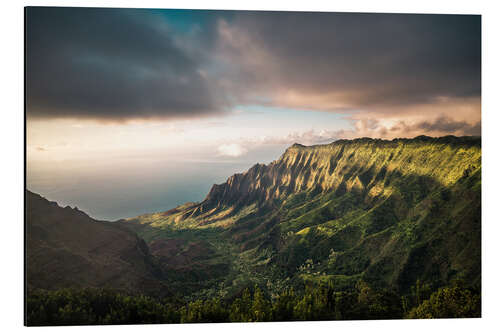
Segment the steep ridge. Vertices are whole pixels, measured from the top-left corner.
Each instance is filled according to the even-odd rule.
[[[225,184],[214,185],[204,202],[194,210],[194,214],[225,205],[239,205],[257,201],[261,203],[271,200],[282,199],[293,193],[316,190],[322,192],[334,190],[351,191],[363,191],[368,190],[370,195],[378,195],[375,176],[383,177],[387,174],[398,173],[426,176],[443,185],[452,184],[460,177],[465,169],[470,167],[472,171],[479,166],[478,156],[479,140],[473,138],[461,141],[450,137],[437,139],[421,137],[413,140],[397,140],[389,141],[366,139],[350,140],[342,140],[326,145],[307,147],[297,144],[290,147],[280,159],[268,165],[257,164],[243,174],[236,174],[230,177]],[[448,144],[461,142],[465,144],[453,146]]]
[[[365,138],[352,140],[339,140],[331,144],[306,147],[295,143],[277,160],[268,165],[256,164],[245,173],[232,175],[225,183],[213,186],[204,201],[198,204],[192,203],[181,206],[164,213],[148,214],[141,217],[142,223],[147,221],[163,223],[206,224],[223,220],[227,220],[245,207],[252,206],[243,213],[255,211],[255,207],[270,206],[278,206],[290,196],[298,193],[307,192],[314,194],[336,192],[340,194],[348,192],[364,193],[370,199],[383,198],[401,190],[398,178],[419,178],[426,190],[430,190],[438,186],[450,186],[467,173],[469,174],[480,169],[481,161],[480,137],[452,137],[433,138],[423,136],[413,139],[396,139],[391,141]],[[407,197],[414,195],[403,191],[400,195]]]
[[[154,264],[148,248],[144,241],[131,231],[117,224],[94,220],[84,213],[76,208],[67,207],[63,208],[37,194],[26,191],[26,267],[27,289],[34,289],[38,288],[52,290],[63,288],[104,287],[135,293],[139,292],[147,294],[164,295],[171,294],[168,289],[157,277],[158,271]]]
[[[148,214],[127,220],[134,225],[147,226],[147,230],[167,230],[210,229],[225,230],[221,236],[237,246],[248,267],[253,267],[253,272],[268,272],[267,279],[278,279],[291,276],[299,280],[332,281],[340,287],[350,285],[361,279],[392,288],[406,290],[418,280],[429,281],[436,286],[443,285],[452,279],[460,278],[472,285],[480,285],[481,195],[481,141],[479,137],[452,137],[433,138],[423,136],[412,139],[383,140],[366,138],[351,140],[339,140],[329,144],[306,147],[295,143],[277,160],[267,165],[257,164],[244,173],[231,176],[225,183],[213,186],[206,198],[200,203],[189,203],[163,213]]]

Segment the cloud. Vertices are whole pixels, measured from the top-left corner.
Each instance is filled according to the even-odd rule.
[[[388,14],[285,12],[157,10],[86,8],[31,8],[27,10],[26,46],[27,58],[27,115],[31,118],[86,118],[104,121],[129,121],[135,119],[165,119],[194,118],[219,115],[243,105],[260,105],[349,113],[356,128],[341,133],[368,133],[388,135],[395,133],[387,123],[405,122],[408,126],[434,119],[438,113],[451,120],[448,125],[444,122],[424,124],[414,130],[453,133],[475,131],[452,122],[462,122],[474,126],[480,119],[481,73],[481,17],[477,15]],[[314,142],[317,138],[298,138]]]
[[[108,120],[123,120],[139,118],[182,118],[197,117],[219,112],[224,108],[223,102],[214,94],[211,83],[202,70],[208,60],[199,52],[177,39],[191,39],[193,45],[199,45],[210,55],[210,45],[191,36],[181,36],[156,12],[134,9],[32,7],[27,9],[27,78],[27,109],[29,117],[50,118],[86,118]],[[204,33],[203,38],[210,40],[209,33]]]
[[[390,119],[376,119],[372,118],[350,119],[352,125],[352,129],[331,130],[325,129],[317,131],[312,129],[304,132],[293,132],[283,136],[265,136],[257,138],[242,138],[241,142],[243,146],[250,147],[258,145],[275,144],[285,144],[290,145],[294,143],[299,143],[305,145],[310,145],[330,143],[338,139],[349,139],[363,137],[372,137],[389,139],[398,138],[410,138],[415,137],[424,133],[431,136],[456,135],[460,136],[463,135],[481,136],[481,122],[478,121],[470,123],[462,120],[455,120],[445,115],[441,114],[426,120],[420,120],[420,118],[403,120],[398,118]]]
[[[239,157],[247,153],[248,149],[239,144],[233,143],[231,144],[224,144],[220,145],[217,149],[219,156],[235,157]]]
[[[306,145],[324,144],[333,142],[339,139],[350,139],[362,137],[372,137],[389,139],[398,138],[412,138],[425,133],[431,136],[440,136],[452,134],[460,136],[465,135],[481,136],[481,121],[470,123],[460,120],[455,120],[445,115],[441,114],[426,120],[420,120],[421,118],[402,120],[398,118],[390,119],[385,119],[363,118],[359,119],[351,118],[352,129],[331,130],[327,129],[317,130],[312,129],[305,131],[297,131],[281,136],[241,137],[237,143],[219,145],[218,152],[220,156],[225,156],[238,157],[245,154],[251,149],[264,145],[291,145],[295,143]]]
[[[306,145],[311,145],[331,142],[337,139],[338,131],[327,130],[323,130],[317,131],[311,128],[311,130],[300,132],[293,132],[283,136],[264,136],[256,138],[246,138],[241,140],[247,146],[258,144],[289,144],[298,143]]]
[[[424,121],[412,126],[413,128],[427,132],[435,132],[454,133],[458,133],[466,135],[481,135],[481,123],[470,124],[464,121],[456,121],[452,119],[445,116],[441,116],[432,122]]]
[[[257,100],[273,105],[329,111],[366,110],[400,113],[407,107],[418,105],[432,105],[439,101],[479,97],[481,89],[481,16],[450,15],[369,14],[350,13],[242,12],[229,22],[223,21],[219,24],[219,47],[228,64],[234,64],[233,78],[226,82],[243,104]]]
[[[464,135],[481,136],[481,121],[469,122],[461,120],[455,120],[442,114],[428,120],[410,119],[401,120],[395,119],[385,119],[381,120],[375,119],[352,119],[354,130],[341,130],[334,133],[337,137],[342,138],[371,137],[388,138],[386,139],[399,138],[409,138],[417,136],[423,133],[430,136],[441,136],[450,134],[459,136]]]
[[[311,130],[300,132],[292,132],[286,135],[280,136],[243,137],[235,140],[236,142],[228,144],[222,144],[217,147],[217,153],[219,157],[240,157],[252,151],[253,152],[261,150],[265,146],[270,145],[289,146],[295,143],[307,145],[321,144],[333,142],[337,139],[336,135],[338,131],[322,130],[318,131],[311,129]]]

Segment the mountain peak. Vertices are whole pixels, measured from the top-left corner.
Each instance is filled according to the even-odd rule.
[[[192,206],[177,215],[176,223],[189,219],[195,223],[209,224],[224,220],[223,216],[231,216],[248,207],[271,207],[276,202],[280,202],[292,195],[305,192],[318,193],[339,193],[355,191],[367,196],[367,200],[374,200],[389,195],[394,191],[394,187],[389,184],[396,179],[414,179],[414,177],[425,177],[430,184],[450,185],[459,180],[467,169],[470,174],[480,167],[480,137],[455,137],[451,136],[436,138],[420,136],[415,138],[386,140],[375,138],[342,139],[329,144],[307,146],[297,143],[289,147],[279,159],[267,165],[258,163],[245,172],[230,176],[225,183],[214,185],[204,200],[197,205]]]
[[[419,280],[436,281],[444,284],[458,274],[471,284],[480,283],[480,238],[481,154],[480,137],[458,137],[450,136],[438,138],[422,136],[416,138],[387,140],[368,138],[336,141],[330,144],[307,146],[295,143],[277,160],[267,165],[256,164],[247,171],[229,177],[225,183],[214,185],[203,202],[164,215],[156,214],[138,217],[137,222],[150,228],[204,229],[227,238],[242,251],[252,250],[256,255],[250,266],[266,258],[269,266],[259,265],[259,270],[271,270],[274,264],[299,278],[305,275],[304,265],[314,258],[314,265],[332,281],[357,281],[360,276],[380,284],[407,290]]]

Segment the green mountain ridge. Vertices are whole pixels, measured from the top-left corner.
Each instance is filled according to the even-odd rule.
[[[419,280],[430,283],[436,288],[456,279],[462,279],[472,286],[480,286],[481,192],[481,141],[479,137],[449,137],[433,138],[421,136],[413,139],[382,140],[366,138],[336,141],[327,145],[306,146],[294,144],[277,160],[267,165],[257,164],[244,173],[231,176],[225,183],[213,186],[205,199],[199,203],[189,203],[161,213],[147,214],[121,222],[136,232],[149,243],[182,241],[187,245],[201,241],[210,254],[202,260],[204,268],[212,267],[214,273],[202,281],[202,293],[213,294],[216,284],[230,294],[241,285],[269,285],[270,292],[276,292],[286,283],[332,283],[340,289],[348,287],[363,279],[373,285],[406,292]],[[173,253],[163,258],[165,268],[177,270]],[[188,262],[193,263],[193,258],[187,254]]]

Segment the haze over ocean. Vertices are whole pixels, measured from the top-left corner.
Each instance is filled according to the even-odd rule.
[[[112,221],[123,218],[132,217],[146,213],[165,211],[187,202],[202,201],[209,191],[212,185],[225,182],[228,177],[235,173],[243,172],[257,162],[268,163],[278,158],[286,148],[286,144],[272,146],[250,154],[243,159],[231,160],[170,160],[166,158],[157,159],[131,158],[116,159],[110,164],[104,163],[91,168],[65,161],[61,163],[60,168],[54,169],[53,163],[31,169],[28,162],[27,186],[30,190],[41,194],[51,201],[56,201],[63,207],[67,205],[76,206],[94,218]]]

